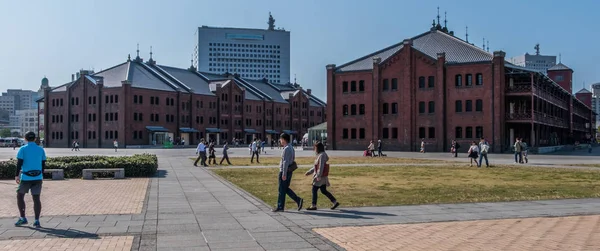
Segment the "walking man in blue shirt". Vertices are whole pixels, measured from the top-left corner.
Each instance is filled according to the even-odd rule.
[[[44,149],[35,143],[36,135],[32,132],[26,132],[25,137],[27,144],[20,148],[17,154],[17,168],[15,180],[18,185],[17,192],[17,201],[20,217],[14,226],[19,226],[28,224],[25,214],[26,208],[24,197],[27,192],[31,191],[34,204],[34,208],[35,220],[33,224],[34,227],[40,227],[40,223],[39,221],[41,210],[41,203],[40,196],[42,188],[43,173],[46,163],[46,155]]]

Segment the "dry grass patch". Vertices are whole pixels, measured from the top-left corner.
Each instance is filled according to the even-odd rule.
[[[456,165],[442,166],[406,166],[356,167],[333,167],[330,174],[331,190],[341,203],[347,207],[449,203],[486,202],[578,198],[593,198],[600,197],[600,171],[509,166],[479,169]],[[278,169],[274,168],[253,169],[255,168],[229,169],[213,169],[214,172],[270,204],[275,204],[277,195],[277,179]],[[291,187],[309,203],[311,196],[311,179],[303,175],[307,168],[300,168],[294,174]],[[319,194],[319,207],[328,209],[329,203],[326,197]],[[288,209],[295,206],[288,200]]]

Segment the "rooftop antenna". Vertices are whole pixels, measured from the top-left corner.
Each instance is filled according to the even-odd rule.
[[[536,51],[536,55],[540,55],[540,47],[539,43],[537,43],[534,48]]]
[[[468,39],[468,26],[466,26],[466,42],[468,43],[469,42]]]
[[[445,17],[444,22],[444,27],[447,27],[447,13],[445,10],[444,15],[444,19]]]
[[[489,46],[489,40],[485,42],[487,42],[487,52],[489,52],[490,47]]]
[[[486,48],[485,43],[485,38],[483,38],[483,42],[482,46],[483,50],[485,50],[485,46]]]
[[[137,58],[139,58],[139,42],[137,45],[137,51],[136,49],[137,54]]]
[[[269,18],[268,23],[269,27],[268,25],[268,30],[274,30],[275,28],[275,20],[272,16],[270,11],[269,14]]]
[[[152,54],[153,54],[152,50],[152,46],[150,46],[150,59],[152,59]]]
[[[191,57],[191,61],[190,59],[191,65],[192,67],[193,65],[194,54],[192,52]]]
[[[294,82],[296,85],[297,81],[296,74],[294,74]]]
[[[439,25],[441,23],[440,20],[439,9],[439,5],[437,8],[437,24]]]
[[[561,63],[561,54],[559,52],[559,63]]]

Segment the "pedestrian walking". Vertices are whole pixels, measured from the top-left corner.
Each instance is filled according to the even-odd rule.
[[[470,166],[472,166],[473,161],[475,162],[476,166],[480,166],[479,165],[477,161],[479,151],[479,147],[475,141],[472,141],[471,145],[468,151],[468,156],[470,159]]]
[[[197,166],[198,161],[200,161],[200,163],[202,166],[207,167],[206,162],[206,146],[203,138],[202,140],[201,138],[200,142],[197,147],[196,152],[196,153],[198,156],[195,162],[194,161],[194,166]]]
[[[72,145],[72,150],[70,151],[75,151],[76,149],[76,140],[73,140]]]
[[[117,152],[118,146],[118,141],[116,140],[113,141],[113,146],[115,150],[115,152]]]
[[[454,157],[456,158],[458,157],[458,153],[460,148],[460,144],[455,140],[452,140],[451,152]]]
[[[332,205],[331,210],[335,209],[340,205],[337,201],[335,197],[328,191],[327,192],[327,187],[330,186],[329,180],[328,178],[330,169],[327,163],[329,159],[325,151],[324,146],[320,141],[314,145],[315,153],[317,156],[313,167],[305,173],[306,176],[313,175],[312,186],[312,205],[305,210],[317,210],[318,189],[323,194],[331,201]]]
[[[528,146],[526,142],[525,143],[521,137],[522,153],[522,157],[525,163],[528,163]]]
[[[259,146],[256,137],[252,143],[251,142],[250,148],[252,153],[251,162],[252,164],[254,160],[254,156],[256,156],[257,163],[261,163],[259,161],[259,154],[260,154],[259,150]]]
[[[381,157],[383,156],[382,149],[382,143],[381,139],[378,139],[377,148],[378,152],[378,156]]]
[[[374,157],[374,144],[372,140],[371,140],[369,145],[368,146],[367,150],[369,151],[371,157]]]
[[[486,165],[486,167],[489,167],[488,156],[487,156],[489,149],[489,145],[485,138],[481,138],[480,140],[479,147],[479,158],[478,167],[481,167],[482,165],[482,160],[485,159]]]
[[[297,196],[292,189],[290,189],[291,180],[292,180],[293,171],[297,169],[297,165],[295,161],[295,153],[293,148],[290,144],[290,134],[282,133],[280,137],[281,144],[284,148],[282,152],[281,159],[279,166],[280,171],[278,181],[279,188],[277,206],[271,211],[276,212],[280,212],[284,211],[285,207],[285,203],[286,195],[296,202],[298,211],[302,210],[303,204],[303,199]]]
[[[420,153],[425,153],[425,144],[424,139],[422,139],[420,147]]]
[[[212,163],[212,164],[216,165],[216,158],[214,146],[214,142],[210,142],[209,144],[208,155],[208,165],[211,165],[211,161]]]
[[[522,156],[522,146],[520,140],[520,138],[516,138],[515,141],[514,146],[513,144],[514,150],[515,164],[519,163],[523,163]]]
[[[229,148],[227,142],[224,143],[226,144],[224,144],[222,153],[223,155],[221,160],[220,161],[219,165],[223,165],[222,164],[225,159],[229,165],[232,165],[228,157],[228,152],[227,152]]]
[[[18,226],[28,224],[26,213],[25,194],[31,191],[34,207],[35,220],[32,226],[39,228],[40,224],[39,220],[42,207],[40,197],[42,189],[43,177],[43,172],[46,166],[46,155],[44,149],[39,146],[35,143],[36,135],[32,132],[27,132],[25,135],[26,144],[20,148],[17,154],[17,167],[15,180],[18,185],[17,192],[17,203],[20,217],[14,226]]]

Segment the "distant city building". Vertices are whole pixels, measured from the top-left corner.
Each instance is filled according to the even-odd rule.
[[[15,111],[20,110],[32,109],[37,107],[37,103],[35,101],[37,98],[37,92],[29,90],[15,89],[9,89],[5,92],[4,92],[0,98],[0,108],[7,110],[14,114]],[[11,104],[12,101],[12,107],[9,107]]]
[[[18,128],[15,129],[20,129],[21,135],[25,134],[24,133],[29,131],[36,132],[38,131],[38,110],[36,109],[29,109],[25,110],[19,110],[15,111],[15,116],[18,120]]]
[[[239,74],[241,78],[252,79],[261,79],[266,78],[270,83],[283,84],[290,82],[290,32],[280,29],[275,28],[275,19],[270,15],[267,29],[226,28],[202,26],[198,28],[197,35],[197,42],[193,56],[193,64],[199,71],[216,74],[222,74],[226,73]]]
[[[591,87],[593,95],[592,98],[592,107],[593,111],[597,114],[600,114],[600,83],[595,83],[597,84],[592,84]],[[600,116],[597,116],[596,119],[596,124],[599,125],[600,125]]]
[[[10,112],[6,110],[2,109],[0,109],[0,126],[5,127],[9,125],[10,121]]]
[[[534,48],[536,49],[536,54],[532,55],[527,53],[523,55],[513,57],[508,61],[515,65],[524,67],[540,71],[545,72],[552,66],[556,65],[556,56],[545,55],[541,55],[539,50],[541,50],[538,43]]]

